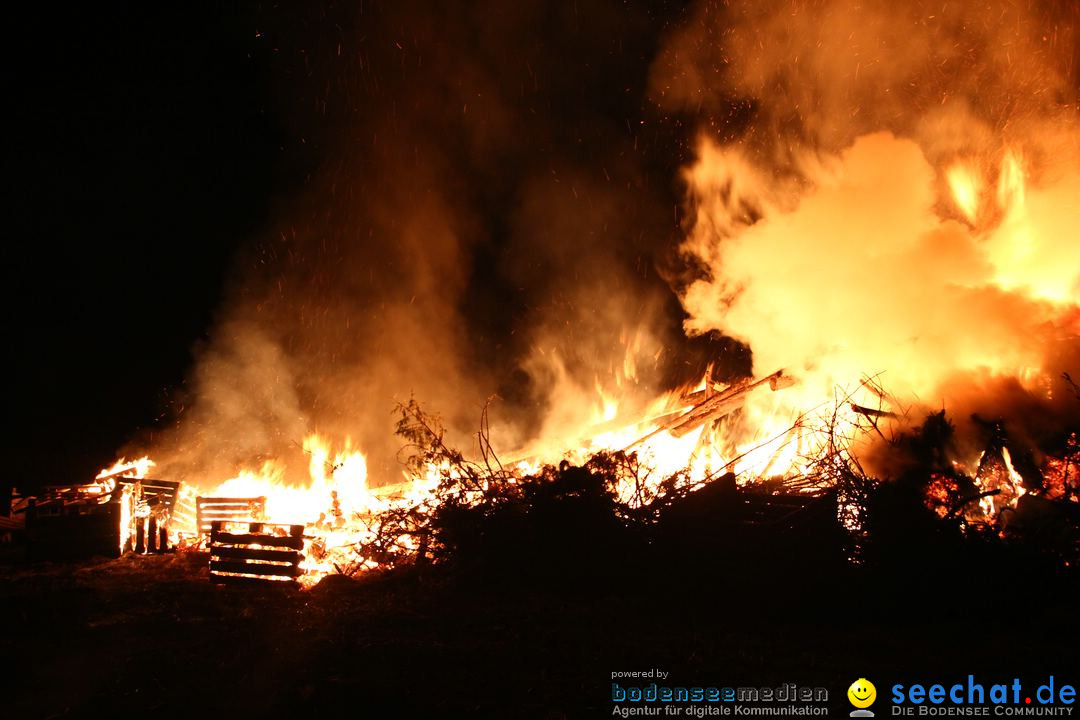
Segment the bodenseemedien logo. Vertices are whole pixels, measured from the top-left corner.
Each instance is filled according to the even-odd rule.
[[[849,701],[856,709],[850,713],[850,717],[856,717],[861,718],[870,717],[874,717],[874,713],[868,709],[874,702],[876,698],[876,688],[871,682],[864,678],[858,678],[848,689],[847,694]]]

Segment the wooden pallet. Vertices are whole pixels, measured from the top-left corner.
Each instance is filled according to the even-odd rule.
[[[196,493],[191,485],[181,487],[170,522],[170,532],[192,536],[198,536]]]
[[[177,481],[171,481],[158,479],[144,478],[121,477],[117,480],[120,485],[138,485],[141,489],[141,496],[144,501],[162,504],[171,515],[175,509],[181,483]]]
[[[21,495],[15,488],[11,488],[9,493],[0,493],[0,543],[9,542],[18,534],[22,534],[25,530],[25,518],[28,499]]]
[[[305,572],[299,566],[303,558],[304,526],[255,522],[246,524],[246,532],[236,532],[235,526],[245,527],[243,523],[216,520],[211,522],[210,539],[210,581],[218,584],[273,585],[295,585],[298,578]]]
[[[134,525],[133,550],[137,553],[160,553],[168,551],[168,530],[175,511],[181,483],[177,481],[143,478],[121,477],[117,479],[119,485],[132,487],[135,493],[136,503],[145,509],[145,514],[135,518]]]
[[[201,497],[196,497],[196,524],[198,533],[206,535],[211,532],[212,523],[216,521],[257,521],[265,519],[266,496],[241,498]]]
[[[131,488],[118,485],[110,492],[104,492],[99,484],[50,486],[39,497],[29,498],[26,509],[26,535],[31,556],[42,559],[77,559],[98,555],[115,557],[131,549],[134,527],[134,493]]]

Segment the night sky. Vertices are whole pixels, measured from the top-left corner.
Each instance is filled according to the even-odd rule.
[[[8,105],[20,130],[7,136],[16,161],[9,198],[16,217],[4,246],[5,302],[9,324],[7,403],[8,431],[4,435],[7,480],[33,484],[37,477],[73,477],[108,460],[132,430],[152,424],[168,406],[168,392],[183,381],[193,347],[208,331],[238,249],[266,230],[276,194],[287,194],[298,184],[296,169],[312,160],[296,147],[274,112],[267,58],[273,50],[254,36],[256,9],[219,6],[195,12],[189,5],[135,4],[121,12],[85,7],[31,17],[13,31],[18,79],[17,101]]]
[[[409,14],[390,5],[324,4],[285,9],[265,4],[225,4],[194,10],[189,4],[151,3],[119,9],[79,8],[21,18],[9,48],[17,85],[9,108],[18,129],[7,136],[14,161],[8,195],[15,219],[4,245],[4,288],[9,330],[4,483],[27,487],[78,478],[112,460],[127,439],[170,423],[199,345],[207,343],[234,278],[250,273],[261,244],[321,210],[309,190],[331,162],[363,162],[363,153],[341,155],[342,127],[366,127],[367,117],[403,112],[385,86],[413,81],[405,71],[395,76],[403,41],[419,45],[439,33],[412,31]],[[647,10],[599,3],[549,13],[527,38],[507,38],[500,47],[523,46],[522,75],[501,74],[509,98],[520,84],[519,117],[542,116],[544,152],[588,166],[616,146],[630,148],[646,177],[655,178],[654,202],[639,221],[646,244],[670,247],[678,226],[676,177],[689,134],[679,118],[662,118],[647,100],[647,71],[663,32],[684,11],[679,3]],[[529,158],[525,152],[494,158],[491,176],[469,177],[471,191],[480,186],[487,241],[476,248],[474,275],[499,263],[507,195],[498,192]],[[482,331],[504,336],[529,303],[496,282],[470,284],[464,292]],[[631,248],[624,261],[657,285],[655,248]],[[368,43],[373,70],[336,62],[341,43]],[[456,108],[455,84],[446,82],[435,102]],[[672,295],[668,307],[677,328],[679,307]],[[319,96],[328,98],[329,111],[314,112]],[[539,142],[522,130],[520,148]],[[420,131],[438,137],[438,124]]]

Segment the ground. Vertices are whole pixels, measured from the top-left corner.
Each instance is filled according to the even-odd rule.
[[[843,691],[856,677],[876,679],[880,691],[908,677],[935,682],[957,676],[1041,678],[1076,671],[1075,597],[1043,597],[1024,609],[1003,597],[975,596],[951,607],[933,601],[934,588],[921,588],[902,602],[874,590],[852,586],[835,595],[847,601],[824,608],[807,587],[794,586],[764,598],[738,581],[712,585],[707,593],[689,592],[668,580],[659,587],[646,572],[612,590],[571,591],[556,582],[542,589],[471,587],[437,572],[374,575],[357,580],[333,576],[309,591],[217,587],[209,583],[204,554],[185,553],[162,556],[128,556],[67,565],[6,562],[0,576],[0,594],[8,621],[2,653],[15,661],[6,696],[7,717],[71,717],[227,711],[239,716],[295,716],[297,712],[340,710],[358,716],[383,716],[611,717],[611,672],[659,668],[669,672],[673,684],[774,686],[788,682],[829,688],[832,717],[848,714]]]

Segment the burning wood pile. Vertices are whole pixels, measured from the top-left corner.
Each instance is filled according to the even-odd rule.
[[[100,555],[114,556],[129,552],[144,553],[165,552],[170,548],[169,527],[178,508],[181,483],[144,477],[149,465],[141,461],[133,464],[120,463],[115,467],[101,472],[93,482],[60,486],[47,486],[37,495],[17,498],[12,504],[12,516],[21,519],[33,552],[41,558],[67,558]]]
[[[328,447],[310,439],[305,445],[312,458],[312,487],[287,487],[271,478],[249,477],[221,484],[214,495],[196,497],[194,487],[147,477],[154,464],[147,458],[103,470],[92,484],[53,487],[16,505],[26,518],[28,540],[38,557],[69,557],[130,552],[208,551],[212,581],[226,583],[282,583],[309,586],[328,573],[351,575],[371,569],[430,562],[515,564],[526,557],[534,568],[558,566],[581,554],[580,540],[589,536],[587,556],[600,563],[597,553],[686,552],[689,546],[727,553],[750,536],[759,548],[778,542],[796,542],[818,562],[830,562],[863,540],[875,525],[873,495],[882,484],[862,466],[856,450],[866,441],[881,442],[910,461],[907,471],[889,484],[910,487],[933,516],[985,536],[1036,538],[1068,562],[1078,556],[1080,453],[1074,433],[1061,456],[1045,456],[1041,468],[1010,438],[1003,423],[985,423],[987,445],[971,468],[953,459],[952,426],[942,412],[907,430],[895,401],[873,378],[865,378],[853,393],[839,393],[830,408],[800,415],[781,431],[731,448],[730,432],[743,432],[748,409],[797,385],[796,379],[780,371],[761,378],[723,384],[707,376],[698,386],[671,395],[676,407],[621,426],[610,421],[595,426],[585,453],[550,464],[533,457],[504,464],[492,449],[484,413],[477,461],[448,446],[439,418],[425,414],[414,400],[401,406],[397,432],[404,442],[406,483],[369,489],[353,454],[331,455]],[[260,495],[232,496],[237,486]]]
[[[38,497],[28,497],[24,512],[27,537],[35,555],[45,558],[66,558],[95,555],[117,556],[133,549],[132,541],[135,530],[135,498],[132,486],[114,482],[108,483],[49,487]]]
[[[1072,380],[1080,361],[1080,244],[1074,242],[1080,171],[1071,24],[1006,5],[878,8],[766,4],[744,13],[725,4],[669,28],[647,82],[664,116],[698,118],[692,153],[679,174],[677,248],[663,237],[653,249],[677,257],[674,272],[621,268],[627,238],[641,228],[589,226],[588,237],[617,242],[596,256],[570,244],[551,255],[549,282],[491,333],[500,356],[490,376],[457,333],[477,319],[457,315],[472,293],[501,304],[522,279],[471,273],[467,248],[489,245],[523,276],[529,267],[509,249],[529,248],[535,232],[518,233],[517,210],[476,208],[476,225],[434,211],[368,242],[328,243],[323,228],[286,233],[297,246],[270,263],[280,282],[253,285],[238,307],[226,307],[182,419],[144,450],[191,490],[152,491],[143,469],[106,471],[95,488],[63,488],[42,496],[37,512],[110,514],[109,548],[161,548],[163,527],[181,547],[205,548],[216,521],[303,526],[303,585],[326,575],[490,555],[475,528],[543,564],[575,553],[543,515],[582,531],[593,526],[613,551],[677,536],[675,517],[709,536],[709,523],[791,529],[811,515],[825,538],[819,509],[831,504],[833,521],[855,540],[922,523],[988,539],[1040,537],[1067,563],[1075,557],[1080,390]],[[394,458],[389,425],[371,405],[418,389],[446,412],[507,386],[494,434],[485,407],[475,447],[459,411],[445,428],[412,401],[399,407],[403,458]],[[574,199],[566,208],[538,192],[526,212],[580,244],[577,184],[558,182]],[[560,287],[562,270],[593,265],[588,281]],[[518,544],[511,527],[528,528],[547,555]],[[638,274],[660,284],[644,303]],[[384,244],[407,252],[382,265]],[[597,207],[624,207],[635,197],[620,195]],[[363,273],[374,291],[359,293],[352,280]],[[404,287],[408,303],[384,304]],[[463,234],[430,233],[428,222]],[[525,341],[502,344],[504,329]]]

